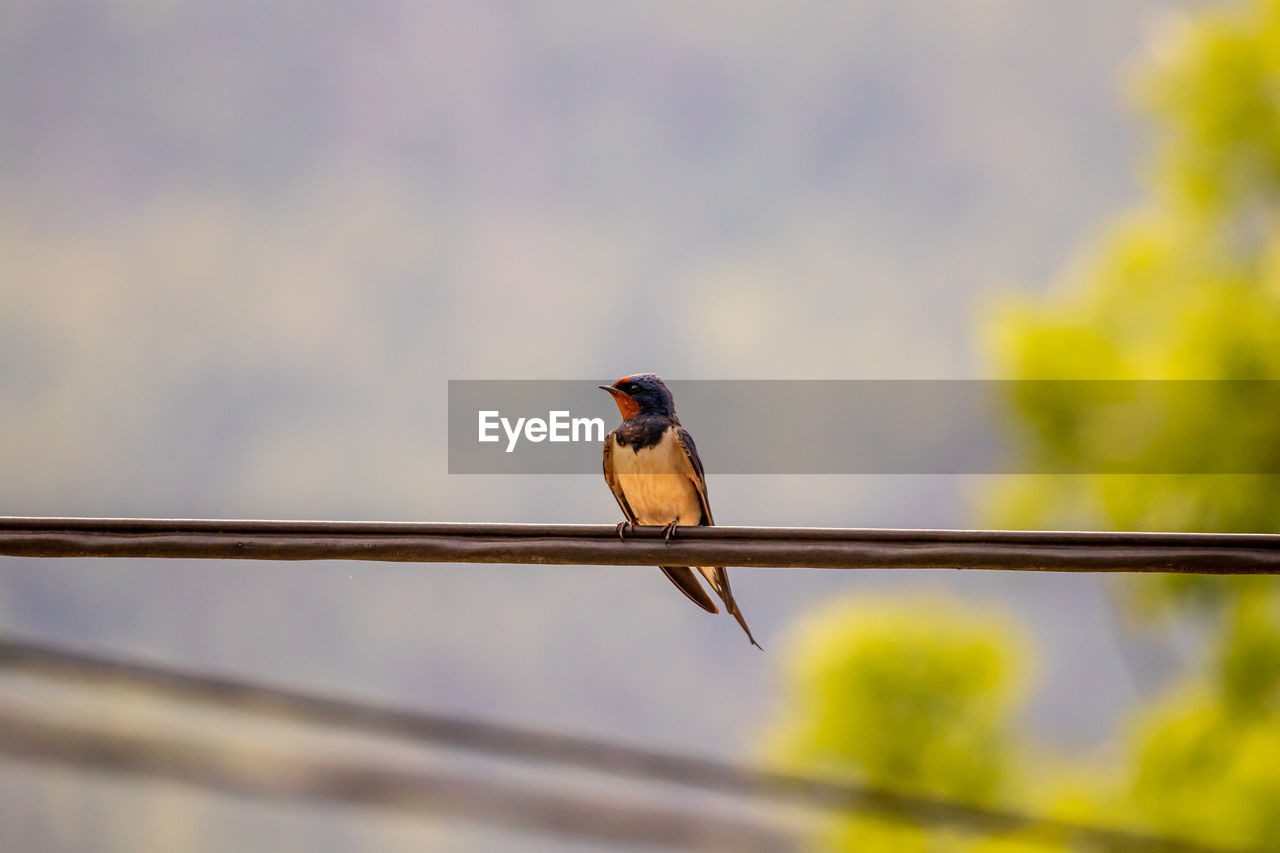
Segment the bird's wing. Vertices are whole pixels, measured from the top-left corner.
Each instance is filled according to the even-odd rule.
[[[691,435],[682,427],[676,427],[676,435],[689,467],[687,472],[694,485],[700,499],[702,510],[701,526],[713,526],[714,522],[708,499],[704,468]],[[758,648],[762,648],[755,640],[737,604],[732,592],[725,567],[698,567],[699,571],[711,584],[724,603],[727,609],[735,618],[749,638],[750,642]]]
[[[700,500],[702,511],[701,526],[713,526],[714,522],[708,500],[705,476],[703,465],[691,435],[682,427],[676,426],[676,436],[689,466],[688,474],[694,485]]]
[[[603,457],[603,471],[606,482],[622,511],[627,521],[633,524],[637,522],[637,516],[628,504],[617,477],[612,462],[612,455],[615,435],[611,432],[605,439]]]
[[[679,590],[697,605],[711,613],[719,613],[718,608],[711,597],[698,580],[692,568],[679,566],[661,566],[660,568]],[[612,465],[613,433],[606,437],[603,458],[603,468],[606,482],[627,520],[634,524],[638,518],[627,501]]]

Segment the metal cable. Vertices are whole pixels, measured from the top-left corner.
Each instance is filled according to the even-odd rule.
[[[1170,572],[1216,574],[1280,574],[1280,534],[916,530],[760,527],[682,527],[670,541],[664,541],[659,527],[634,527],[622,541],[612,525],[575,525],[51,518],[0,517],[0,555],[31,557],[91,557],[292,560],[350,560],[540,564],[687,565],[849,569],[870,568],[938,568],[1089,572]]]
[[[711,759],[452,716],[393,708],[370,703],[260,685],[220,676],[192,673],[148,663],[107,658],[8,639],[0,639],[0,669],[103,687],[124,687],[212,707],[260,714],[305,725],[329,726],[520,761],[567,766],[633,779],[661,782],[708,792],[757,798],[819,809],[869,813],[928,826],[950,826],[984,834],[1026,832],[1103,849],[1171,853],[1227,853],[1221,848],[1124,829],[1101,827],[797,774],[751,768]],[[5,721],[0,720],[0,751],[25,750],[23,738],[4,736]],[[56,760],[61,752],[41,747]],[[82,732],[74,737],[85,740],[91,736]],[[48,733],[40,743],[57,738]]]

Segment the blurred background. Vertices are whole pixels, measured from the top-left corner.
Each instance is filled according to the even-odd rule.
[[[0,514],[615,523],[618,511],[601,478],[446,474],[447,379],[554,378],[596,383],[647,370],[669,378],[1280,378],[1280,5],[1276,2],[899,3],[279,2],[8,0],[0,11]],[[752,650],[731,620],[700,614],[653,568],[0,559],[0,627],[5,633],[325,692],[760,764],[821,768],[886,785],[1228,843],[1266,844],[1280,837],[1280,637],[1272,585],[1225,580],[1116,582],[1048,574],[733,570],[735,593],[766,652]],[[919,527],[1002,526],[1277,531],[1278,478],[711,477],[709,492],[721,524]],[[564,843],[448,821],[250,799],[6,760],[0,763],[0,844],[10,850],[559,849]],[[821,843],[858,849],[941,849],[926,831],[863,817],[826,826]],[[1039,452],[1069,454],[1102,437],[1085,422],[1063,426],[1043,399],[1023,412]],[[1211,419],[1178,412],[1174,433],[1189,453],[1217,452]],[[717,439],[688,423],[708,458]]]

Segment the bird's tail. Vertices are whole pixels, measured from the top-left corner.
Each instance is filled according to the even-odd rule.
[[[698,567],[699,572],[705,577],[722,600],[728,612],[733,615],[748,637],[752,645],[763,651],[763,647],[756,641],[733,595],[729,582],[727,573],[724,567]]]
[[[682,566],[661,566],[660,568],[667,576],[688,598],[708,612],[715,614],[719,612],[717,607],[711,597],[702,586],[691,568]]]

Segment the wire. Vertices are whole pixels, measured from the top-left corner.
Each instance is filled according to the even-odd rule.
[[[632,803],[617,797],[556,793],[543,786],[521,787],[449,773],[392,769],[374,762],[317,758],[304,752],[233,745],[224,738],[176,738],[151,731],[144,733],[111,731],[0,711],[0,752],[21,759],[162,778],[230,793],[347,803],[419,814],[435,814],[472,819],[491,826],[545,833],[583,841],[652,844],[697,850],[736,851],[773,851],[798,849],[799,837],[762,824],[709,813]]]
[[[35,557],[97,557],[448,562],[628,565],[716,565],[806,568],[938,568],[1092,572],[1173,572],[1207,574],[1280,574],[1280,534],[913,530],[761,527],[683,527],[667,542],[658,527],[633,527],[624,541],[611,525],[572,525],[56,518],[0,517],[0,555]]]
[[[1224,849],[1123,829],[1094,826],[791,773],[749,768],[726,762],[637,747],[609,741],[558,734],[459,717],[391,708],[364,702],[265,686],[218,676],[195,674],[148,663],[101,657],[9,639],[0,639],[0,668],[36,676],[128,688],[223,709],[257,713],[301,724],[339,727],[373,735],[398,737],[451,749],[473,751],[506,759],[564,765],[617,776],[674,784],[701,791],[760,798],[828,810],[867,812],[923,825],[956,827],[979,833],[1029,832],[1108,849],[1170,853],[1225,853]],[[0,751],[14,753],[26,740],[5,735],[5,724],[0,720]],[[59,751],[40,747],[59,761]],[[87,739],[89,734],[74,734],[74,738]],[[57,738],[49,733],[41,743]]]

